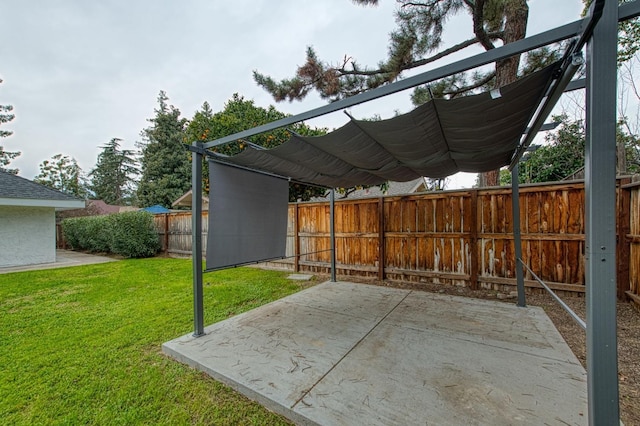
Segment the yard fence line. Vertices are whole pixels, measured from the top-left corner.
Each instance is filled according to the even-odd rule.
[[[437,192],[375,198],[337,201],[335,213],[337,269],[339,274],[371,279],[437,283],[509,292],[515,288],[515,257],[510,188],[488,188]],[[523,261],[554,290],[562,292],[585,293],[584,183],[579,181],[537,185],[523,185],[520,190]],[[302,272],[329,273],[330,259],[329,207],[327,202],[289,204],[286,255],[293,258],[267,263],[271,266]],[[626,295],[640,304],[640,186],[627,179],[617,179],[617,219],[618,297]],[[156,215],[155,222],[165,253],[191,255],[191,212],[180,212]],[[206,253],[207,213],[203,211],[203,249]],[[541,288],[529,273],[525,277],[525,286],[532,288]]]
[[[629,285],[628,289],[625,290],[625,294],[635,302],[636,306],[640,307],[640,182],[628,183],[622,185],[623,193],[622,208],[625,215],[618,218],[618,242],[619,246],[623,246],[621,255],[618,258],[618,264],[627,266],[627,273]]]

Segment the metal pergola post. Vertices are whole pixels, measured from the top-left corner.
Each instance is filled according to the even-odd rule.
[[[203,157],[201,143],[195,141],[191,150],[192,160],[192,256],[193,278],[194,306],[194,331],[193,336],[198,337],[204,335],[203,294],[202,242],[202,163]]]
[[[515,266],[517,286],[517,306],[526,307],[524,280],[522,261],[522,253],[521,230],[520,216],[519,185],[518,166],[517,162],[511,171],[512,189],[512,205],[513,229],[515,252]]]
[[[336,255],[335,232],[335,189],[332,188],[330,192],[330,227],[331,263],[331,275],[330,282],[336,282]]]
[[[616,105],[618,0],[606,0],[602,15],[587,45],[586,127],[585,164],[585,228],[587,333],[587,369],[589,425],[619,425],[619,398],[617,366],[616,305],[616,233],[615,210],[616,184]]]

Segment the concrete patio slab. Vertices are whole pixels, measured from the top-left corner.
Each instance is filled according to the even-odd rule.
[[[208,327],[203,337],[194,338],[190,334],[163,344],[163,351],[178,360],[201,370],[299,424],[339,425],[440,424],[462,425],[561,424],[578,425],[587,423],[586,373],[541,308],[520,308],[505,303],[360,284],[341,282],[319,285]]]
[[[119,260],[114,258],[66,250],[60,249],[56,249],[56,261],[51,263],[37,264],[8,267],[4,267],[0,268],[0,274],[26,271],[51,269],[67,267],[102,263],[113,262]]]
[[[313,275],[307,274],[291,274],[286,277],[291,280],[304,281],[308,281],[312,279],[313,277]]]

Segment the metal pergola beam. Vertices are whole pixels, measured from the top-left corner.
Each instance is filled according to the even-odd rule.
[[[523,268],[520,262],[522,255],[521,229],[520,216],[519,183],[518,164],[511,170],[512,196],[512,211],[513,223],[514,245],[516,261],[515,263],[517,291],[517,305],[521,307],[526,307],[526,302],[524,280]]]
[[[233,142],[239,139],[246,138],[262,133],[267,132],[299,122],[324,115],[380,98],[408,89],[482,66],[556,42],[561,41],[579,35],[583,26],[589,18],[585,18],[565,25],[479,54],[411,77],[394,82],[311,110],[306,112],[285,118],[202,144],[205,149]]]
[[[204,335],[204,318],[203,297],[202,238],[202,169],[203,151],[200,143],[194,142],[191,149],[192,161],[192,256],[194,304],[194,331],[193,336],[198,337]]]
[[[617,38],[617,22],[640,16],[640,0],[618,5],[616,0],[597,0],[604,5],[600,22],[591,28],[594,33],[589,37],[582,37],[580,41],[587,41],[587,133],[585,155],[585,211],[586,225],[585,234],[587,317],[587,371],[589,424],[594,425],[619,425],[619,401],[617,367],[616,310],[615,195],[616,58]],[[194,143],[192,148],[193,230],[192,245],[194,301],[194,336],[203,336],[202,249],[202,158],[206,149],[303,121],[376,99],[496,61],[581,34],[591,21],[588,17],[583,19],[469,58],[318,108],[206,143]],[[335,281],[335,258],[334,195],[332,190],[330,211],[331,217],[332,281]],[[518,305],[524,306],[524,285],[521,271],[518,280]],[[517,198],[517,168],[511,173]],[[514,199],[514,217],[519,217],[517,200]],[[579,83],[569,83],[565,90],[578,88]]]
[[[586,267],[585,274],[586,296],[588,416],[590,425],[619,425],[619,396],[617,363],[616,308],[617,297],[616,272],[616,126],[617,48],[618,0],[605,0],[602,15],[587,45],[586,127],[585,158],[585,248]]]
[[[224,137],[203,144],[204,149],[225,144],[290,125],[341,110],[440,79],[452,75],[463,72],[547,45],[580,35],[591,19],[588,17],[541,33],[441,67],[383,86],[314,109]],[[629,19],[640,15],[640,0],[636,0],[619,6],[618,17],[620,21]]]
[[[331,275],[330,282],[336,282],[336,252],[335,229],[335,189],[332,188],[330,191],[330,240],[331,250],[330,254],[331,258],[330,262],[331,266]]]

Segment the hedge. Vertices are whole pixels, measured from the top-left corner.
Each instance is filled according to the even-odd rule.
[[[95,216],[72,218],[62,220],[62,228],[67,244],[74,250],[117,254],[127,258],[138,258],[154,256],[160,248],[159,238],[155,228],[152,214],[142,211],[137,211],[101,216]]]

